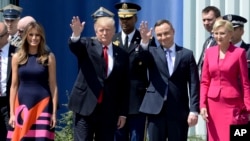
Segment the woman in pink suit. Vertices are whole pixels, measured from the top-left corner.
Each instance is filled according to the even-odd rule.
[[[207,123],[208,141],[229,141],[230,135],[230,125],[235,124],[244,124],[248,122],[248,114],[250,111],[250,89],[248,77],[248,71],[247,66],[246,53],[244,49],[233,46],[230,42],[234,30],[231,23],[227,21],[223,20],[219,20],[214,23],[213,29],[213,34],[215,39],[218,45],[207,49],[204,60],[204,64],[202,69],[201,78],[201,93],[200,101],[201,115]],[[241,115],[239,111],[245,111]]]

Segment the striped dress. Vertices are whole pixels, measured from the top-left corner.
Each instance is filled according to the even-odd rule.
[[[50,129],[50,122],[52,110],[52,102],[51,95],[48,83],[48,67],[37,63],[36,59],[37,55],[29,55],[29,58],[26,64],[19,66],[18,70],[19,82],[20,80],[18,91],[17,98],[15,102],[15,115],[16,121],[15,128],[9,130],[7,137],[7,141],[54,141],[54,129]]]

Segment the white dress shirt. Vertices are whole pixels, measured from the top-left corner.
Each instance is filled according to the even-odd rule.
[[[9,48],[10,44],[8,43],[0,50],[2,50],[1,53],[1,75],[0,73],[1,77],[1,92],[2,94],[6,94],[7,79],[7,75],[8,61]]]
[[[113,68],[114,60],[113,53],[113,49],[112,42],[107,46],[108,48],[108,52],[107,50],[108,56],[108,74],[107,75],[109,76]],[[80,38],[80,36],[74,37],[72,33],[71,40],[73,42],[77,42]],[[104,47],[104,45],[101,46]]]
[[[131,31],[130,35],[129,33],[128,36],[128,47],[129,47],[132,39],[135,33],[135,28],[132,33]],[[122,30],[121,35],[121,39],[122,37],[123,46],[125,43],[125,39],[127,35],[128,34],[125,34]]]

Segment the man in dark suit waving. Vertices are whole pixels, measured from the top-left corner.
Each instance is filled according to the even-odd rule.
[[[174,43],[174,29],[172,25],[169,21],[165,20],[160,20],[155,23],[154,29],[156,37],[160,44],[160,46],[156,48],[149,48],[150,56],[148,57],[149,67],[149,86],[145,95],[142,103],[140,109],[141,112],[148,114],[148,131],[149,141],[166,141],[166,139],[169,141],[182,141],[187,140],[188,127],[196,125],[198,120],[199,104],[199,81],[198,68],[195,61],[192,51],[185,48],[179,46]]]
[[[128,64],[129,60],[126,52],[112,43],[112,38],[115,33],[115,23],[113,17],[100,17],[96,19],[94,26],[96,37],[90,38],[80,38],[80,35],[84,28],[85,21],[81,23],[79,17],[73,17],[71,25],[73,33],[69,43],[70,50],[74,53],[78,60],[79,68],[79,72],[71,93],[69,103],[69,109],[74,112],[74,141],[92,141],[93,139],[96,141],[113,141],[116,128],[122,128],[126,121],[128,102]]]

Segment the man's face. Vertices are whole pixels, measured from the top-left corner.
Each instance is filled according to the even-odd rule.
[[[209,11],[208,13],[202,13],[202,19],[204,27],[208,32],[211,32],[214,24],[217,18],[216,19],[215,15],[213,11]]]
[[[233,35],[231,40],[233,44],[235,44],[242,40],[242,35],[244,34],[244,30],[243,27],[235,27],[234,30]]]
[[[135,28],[135,25],[137,21],[137,18],[135,14],[134,16],[133,16],[129,18],[119,18],[120,25],[124,33],[128,34],[132,32]]]
[[[17,31],[17,24],[19,19],[12,19],[14,20],[5,19],[4,22],[6,24],[8,32],[10,35],[14,35]]]
[[[24,30],[25,27],[20,24],[17,24],[17,33],[20,38],[22,38]]]
[[[96,35],[98,39],[102,44],[106,45],[110,44],[115,33],[115,27],[111,24],[106,23],[102,22],[101,22],[97,24],[95,29]]]
[[[170,26],[166,23],[161,24],[160,26],[156,26],[155,28],[155,32],[157,40],[158,40],[161,45],[162,46],[166,48],[169,48],[173,45],[174,41],[174,29],[170,28],[172,27]]]

